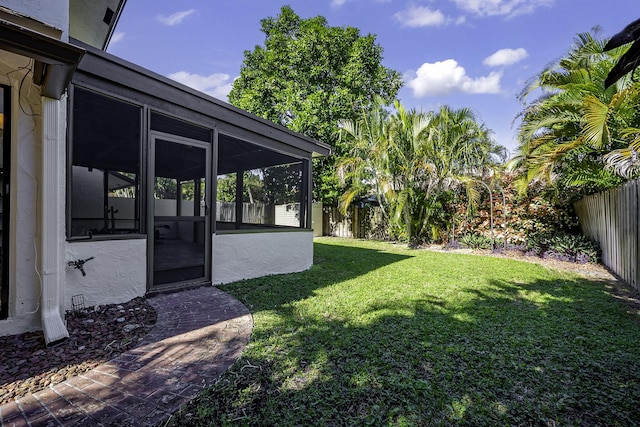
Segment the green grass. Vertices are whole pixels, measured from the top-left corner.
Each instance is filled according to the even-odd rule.
[[[171,418],[172,425],[401,425],[631,425],[640,423],[640,322],[607,292],[603,283],[528,263],[498,258],[414,250],[383,243],[323,238],[315,241],[315,266],[306,272],[238,282],[222,287],[245,303],[254,315],[255,329],[243,356],[219,381]]]

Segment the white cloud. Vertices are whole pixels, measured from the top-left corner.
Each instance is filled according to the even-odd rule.
[[[351,0],[332,0],[331,3],[331,7],[340,7],[347,3],[353,1]],[[373,0],[377,3],[387,3],[393,1],[391,0]]]
[[[227,100],[227,97],[232,88],[233,80],[228,74],[220,73],[215,73],[208,76],[205,76],[185,71],[181,71],[170,74],[168,77],[187,86],[222,100]]]
[[[395,14],[394,17],[404,27],[410,27],[414,28],[416,27],[439,26],[444,25],[447,20],[444,14],[439,10],[433,10],[427,7],[420,7],[412,6],[407,9],[401,11]]]
[[[532,13],[536,8],[551,6],[555,0],[451,0],[462,10],[473,13],[480,16],[513,16]]]
[[[460,15],[455,21],[456,26],[457,25],[461,25],[465,23],[466,23],[466,17],[464,15]]]
[[[162,23],[169,26],[173,26],[181,23],[187,17],[195,13],[195,9],[190,9],[185,11],[177,12],[168,16],[162,15],[157,15],[157,20]]]
[[[502,72],[492,72],[486,77],[471,78],[466,74],[466,70],[453,59],[449,59],[444,61],[432,63],[424,63],[417,71],[406,73],[404,77],[408,87],[411,88],[415,97],[439,96],[451,94],[456,92],[470,94],[495,94],[501,91],[500,84],[500,80],[502,76]]]
[[[523,48],[519,48],[515,49],[501,49],[497,51],[488,57],[484,59],[483,64],[494,67],[511,65],[521,61],[529,56],[527,51]]]
[[[125,32],[114,32],[109,41],[109,45],[110,47],[117,43],[121,42],[124,38],[125,36]]]

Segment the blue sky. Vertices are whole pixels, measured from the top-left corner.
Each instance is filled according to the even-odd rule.
[[[640,3],[636,0],[618,0],[610,2],[597,0],[285,0],[128,0],[109,46],[108,52],[226,101],[232,82],[239,74],[244,52],[264,43],[264,34],[260,32],[260,19],[277,16],[282,6],[288,3],[301,18],[323,15],[331,26],[351,26],[359,28],[362,34],[374,34],[384,50],[383,64],[403,74],[405,84],[397,96],[406,107],[425,111],[434,110],[445,104],[455,108],[470,107],[493,133],[497,141],[513,152],[515,148],[516,117],[523,107],[515,97],[526,81],[550,62],[566,53],[578,33],[590,31],[594,26],[602,27],[602,37],[609,37],[640,16]]]

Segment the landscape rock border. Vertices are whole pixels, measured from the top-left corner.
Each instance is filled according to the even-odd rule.
[[[0,346],[2,353],[0,360],[0,406],[17,398],[43,389],[90,370],[97,366],[134,347],[142,340],[156,323],[157,314],[144,298],[138,297],[126,303],[91,307],[67,312],[65,318],[70,337],[53,347],[46,347],[42,331],[0,337]]]

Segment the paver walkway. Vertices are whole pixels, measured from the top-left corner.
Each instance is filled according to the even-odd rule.
[[[18,399],[0,407],[0,423],[4,426],[75,426],[126,425],[150,426],[166,419],[182,405],[194,397],[205,387],[212,384],[241,354],[249,339],[253,325],[252,318],[247,308],[234,298],[214,287],[201,288],[152,297],[147,300],[157,312],[157,324],[138,346],[88,372],[36,393]]]

